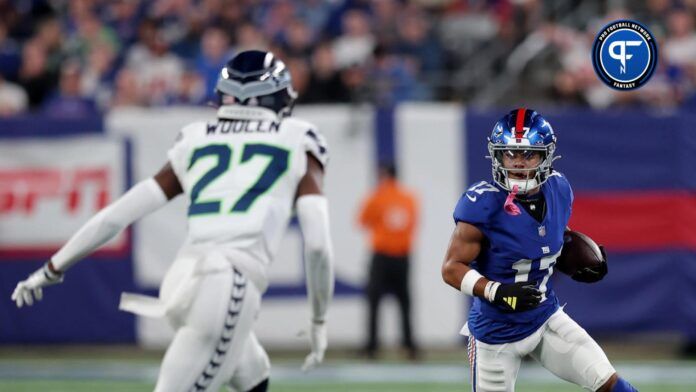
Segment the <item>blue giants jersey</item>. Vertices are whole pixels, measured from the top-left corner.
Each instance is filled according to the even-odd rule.
[[[503,283],[534,282],[542,293],[542,301],[537,308],[520,312],[512,312],[475,296],[469,316],[468,327],[476,339],[491,344],[514,342],[529,336],[545,322],[559,307],[558,301],[549,281],[554,266],[563,244],[563,235],[571,213],[573,194],[567,179],[558,172],[553,172],[549,178],[541,187],[546,203],[546,212],[541,224],[516,202],[520,208],[521,214],[514,216],[505,212],[503,208],[508,192],[497,186],[484,181],[474,184],[460,199],[453,214],[455,222],[464,222],[476,226],[485,236],[486,240],[478,257],[470,266],[489,279]]]

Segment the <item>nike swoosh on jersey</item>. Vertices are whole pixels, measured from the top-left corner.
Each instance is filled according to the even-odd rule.
[[[471,196],[468,194],[466,194],[467,198],[473,202],[476,202],[477,198],[477,196]]]

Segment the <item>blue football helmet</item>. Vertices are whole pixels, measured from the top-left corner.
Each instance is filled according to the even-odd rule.
[[[275,57],[273,53],[255,50],[242,51],[228,61],[221,71],[215,90],[219,98],[219,105],[233,104],[264,107],[273,110],[281,117],[290,116],[297,94],[293,88],[290,73],[283,62]]]
[[[556,145],[556,137],[549,122],[532,109],[521,108],[513,110],[504,116],[496,123],[488,140],[489,157],[492,161],[492,172],[494,181],[505,190],[512,191],[517,184],[518,193],[525,194],[540,186],[548,179],[552,172],[552,164],[554,160],[561,157],[554,157]],[[524,159],[530,159],[537,154],[540,159],[539,164],[534,168],[505,167],[502,160],[506,154],[510,157],[520,156]]]

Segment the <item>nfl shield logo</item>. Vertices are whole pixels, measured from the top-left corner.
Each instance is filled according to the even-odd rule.
[[[546,231],[545,226],[541,226],[538,228],[538,232],[539,236],[544,237],[546,235]]]

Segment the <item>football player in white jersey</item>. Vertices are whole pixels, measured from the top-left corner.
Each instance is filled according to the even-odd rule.
[[[124,294],[120,308],[144,315],[165,316],[177,331],[164,357],[155,391],[218,391],[223,385],[239,391],[267,391],[270,366],[267,355],[251,329],[260,305],[261,296],[267,287],[267,268],[275,255],[294,208],[303,231],[308,292],[311,308],[310,335],[311,349],[303,368],[312,368],[322,361],[327,344],[325,316],[333,291],[332,251],[328,225],[328,204],[322,193],[324,170],[328,157],[326,143],[313,124],[290,117],[296,95],[286,66],[270,52],[244,51],[232,58],[222,70],[216,88],[220,101],[216,122],[195,122],[183,128],[168,155],[169,160],[155,176],[139,183],[88,221],[43,267],[18,284],[12,296],[19,308],[41,299],[43,287],[61,282],[67,269],[138,219],[163,206],[182,192],[188,199],[188,237],[163,281],[159,299]]]

